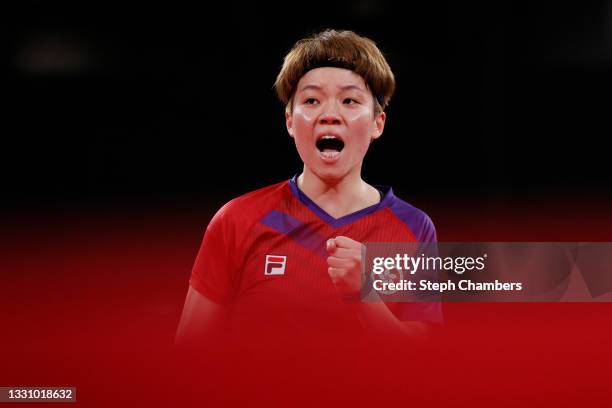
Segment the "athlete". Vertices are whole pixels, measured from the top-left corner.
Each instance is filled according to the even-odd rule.
[[[285,120],[288,133],[294,139],[304,170],[291,179],[247,194],[230,201],[217,212],[208,226],[190,278],[190,285],[177,334],[177,342],[198,344],[232,332],[239,339],[278,340],[279,336],[325,336],[331,333],[351,335],[365,331],[418,339],[427,333],[429,325],[441,323],[440,303],[393,303],[359,301],[362,280],[360,268],[363,242],[436,242],[436,234],[433,223],[425,213],[396,197],[390,187],[369,185],[361,177],[362,164],[369,145],[383,134],[386,117],[385,110],[395,89],[394,76],[386,60],[374,42],[351,31],[327,30],[297,42],[287,55],[275,83],[277,95],[285,106]]]

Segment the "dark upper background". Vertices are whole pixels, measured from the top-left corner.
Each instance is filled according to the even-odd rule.
[[[571,207],[585,196],[605,197],[612,181],[607,167],[612,64],[612,7],[609,2],[561,1],[511,3],[503,1],[406,2],[402,10],[387,0],[353,1],[347,8],[309,1],[287,3],[281,8],[257,4],[246,7],[230,2],[193,11],[169,4],[134,8],[86,5],[81,9],[59,10],[56,1],[18,13],[0,12],[3,62],[0,178],[2,219],[0,287],[1,360],[0,384],[71,384],[78,387],[80,400],[115,406],[133,405],[134,389],[152,406],[196,397],[195,388],[220,399],[228,389],[234,404],[262,394],[250,383],[220,384],[245,364],[211,364],[210,376],[197,364],[178,373],[164,353],[175,333],[203,228],[215,208],[230,197],[287,178],[299,170],[299,159],[284,128],[282,109],[271,88],[285,53],[298,38],[324,27],[350,28],[374,38],[385,52],[397,76],[398,91],[390,106],[388,127],[365,161],[367,181],[391,184],[404,198],[431,213],[442,240],[593,240],[612,241],[609,205],[586,214]],[[482,400],[497,401],[508,395],[530,402],[556,395],[561,403],[580,406],[609,394],[607,369],[610,365],[610,303],[444,304],[447,335],[424,348],[427,361],[411,360],[407,380],[416,385],[418,400],[474,404],[474,387]],[[568,196],[573,218],[549,205],[542,207],[549,215],[543,222],[538,212],[514,210],[481,218],[481,212],[454,211],[462,199],[527,198]],[[319,387],[310,375],[301,380],[299,371],[326,370],[325,378],[340,378],[352,388],[363,384],[335,371],[344,358],[312,359],[305,364],[291,360],[290,383]],[[423,380],[442,372],[456,373],[459,366],[463,373],[442,388]],[[245,379],[263,375],[249,357]],[[329,400],[343,401],[345,390],[335,388]],[[280,399],[294,389],[281,381]],[[502,375],[488,376],[501,365],[505,366]],[[355,394],[346,392],[346,401],[355,401]]]
[[[386,55],[396,75],[398,88],[389,108],[386,132],[373,146],[365,162],[364,178],[372,183],[389,184],[401,192],[443,199],[451,195],[558,193],[565,194],[607,194],[612,180],[607,164],[612,73],[612,2],[602,0],[568,5],[557,2],[453,2],[449,4],[406,2],[401,8],[391,1],[355,1],[342,5],[322,2],[283,6],[226,4],[189,10],[176,5],[151,6],[135,9],[91,7],[66,11],[49,7],[4,16],[8,29],[3,93],[5,118],[2,124],[2,200],[4,208],[42,207],[65,203],[88,205],[129,202],[213,199],[214,204],[242,193],[290,177],[301,169],[298,155],[284,128],[283,109],[271,88],[285,53],[297,39],[326,27],[351,29],[374,39]]]

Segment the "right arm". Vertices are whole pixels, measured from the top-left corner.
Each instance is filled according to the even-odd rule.
[[[194,348],[199,350],[221,344],[224,336],[228,333],[230,309],[231,300],[233,291],[233,269],[230,255],[234,249],[235,236],[232,222],[233,218],[227,216],[229,202],[217,212],[208,225],[189,280],[190,284],[175,338],[175,346],[181,349]]]
[[[186,298],[175,340],[175,345],[181,348],[206,347],[220,343],[223,336],[227,334],[229,317],[229,312],[228,307],[220,305],[210,300],[198,292],[190,285]]]

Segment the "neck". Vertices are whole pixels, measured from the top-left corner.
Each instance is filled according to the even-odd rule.
[[[340,180],[323,180],[313,173],[305,166],[304,170],[297,180],[297,184],[301,191],[326,212],[334,218],[339,218],[375,204],[380,201],[380,195],[378,190],[366,183],[361,177],[359,172],[352,174],[348,174]]]

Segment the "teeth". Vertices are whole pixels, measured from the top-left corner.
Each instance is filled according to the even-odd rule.
[[[337,151],[333,151],[327,150],[323,152],[321,152],[321,153],[323,157],[328,159],[332,159],[334,158],[340,154],[341,153]]]
[[[322,139],[336,139],[336,137],[332,135],[325,135],[320,138]]]

